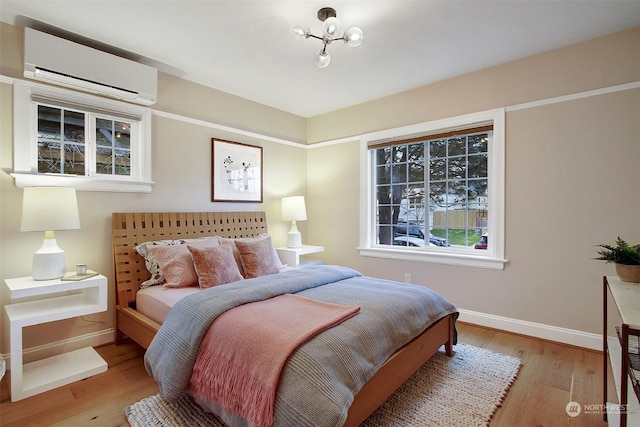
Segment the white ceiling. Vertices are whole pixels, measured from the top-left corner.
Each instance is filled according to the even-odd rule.
[[[0,0],[0,19],[11,24],[43,30],[130,57],[165,72],[304,117],[309,117],[428,84],[437,81],[640,25],[640,0],[562,0],[534,1],[524,0],[496,1],[370,0],[351,1],[199,0],[127,0]],[[344,27],[358,26],[364,31],[364,44],[353,49],[338,41],[327,47],[333,59],[328,68],[318,70],[313,63],[315,54],[323,45],[318,39],[295,41],[288,31],[293,24],[302,24],[316,34],[321,34],[321,23],[317,18],[317,10],[326,6],[335,8]]]

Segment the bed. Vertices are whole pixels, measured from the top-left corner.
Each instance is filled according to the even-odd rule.
[[[143,347],[148,348],[161,327],[160,323],[141,313],[136,308],[136,297],[142,283],[148,280],[150,275],[141,256],[136,252],[135,247],[144,242],[173,239],[194,239],[210,236],[219,236],[230,239],[254,238],[267,233],[265,212],[155,212],[151,213],[113,213],[112,218],[112,229],[116,302],[116,343],[127,336]],[[345,416],[344,425],[351,426],[359,425],[426,361],[442,346],[450,357],[453,353],[453,345],[455,341],[455,321],[458,311],[451,310],[400,347],[379,366],[363,385],[359,386]],[[276,275],[284,278],[301,274],[301,270]],[[259,277],[252,280],[265,282],[264,278]],[[214,412],[216,408],[206,407]],[[333,269],[341,272],[346,269]],[[357,277],[348,280],[361,280]],[[354,321],[350,319],[344,323]]]

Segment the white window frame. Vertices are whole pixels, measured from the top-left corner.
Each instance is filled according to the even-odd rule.
[[[72,187],[78,190],[151,193],[153,184],[151,172],[151,122],[152,113],[151,109],[123,102],[55,87],[20,80],[16,80],[13,85],[14,105],[14,139],[13,143],[14,157],[14,169],[12,175],[18,188],[34,186],[59,186]],[[132,128],[131,151],[131,176],[121,176],[100,174],[78,175],[70,175],[38,172],[37,104],[33,99],[46,98],[49,105],[56,106],[56,101],[60,103],[60,109],[67,103],[104,113],[105,117],[116,118],[122,117],[126,121],[131,121],[125,117],[140,117],[134,124],[135,128],[135,136]],[[88,158],[93,159],[93,153]]]
[[[360,255],[371,257],[426,262],[502,270],[507,261],[504,257],[505,221],[505,109],[495,109],[486,111],[366,134],[361,137],[361,145],[360,209],[360,244],[358,248]],[[375,151],[369,147],[378,143],[461,129],[465,129],[487,124],[493,124],[493,138],[488,147],[488,194],[489,198],[488,215],[489,244],[487,250],[477,251],[462,250],[454,247],[435,247],[428,245],[423,248],[399,246],[381,245],[376,243],[376,204],[375,173],[373,165]]]

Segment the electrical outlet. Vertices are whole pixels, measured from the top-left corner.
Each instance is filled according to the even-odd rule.
[[[405,283],[411,284],[409,283],[411,283],[411,279],[412,279],[411,273],[405,273],[405,281],[404,279]]]

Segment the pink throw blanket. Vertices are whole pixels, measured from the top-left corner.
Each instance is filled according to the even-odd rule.
[[[217,403],[225,411],[236,414],[249,421],[253,426],[267,427],[273,424],[273,407],[280,374],[291,353],[299,346],[317,334],[338,324],[356,314],[361,307],[333,304],[291,294],[285,294],[266,300],[242,305],[224,313],[214,321],[202,342],[189,384],[190,392],[196,397]]]

